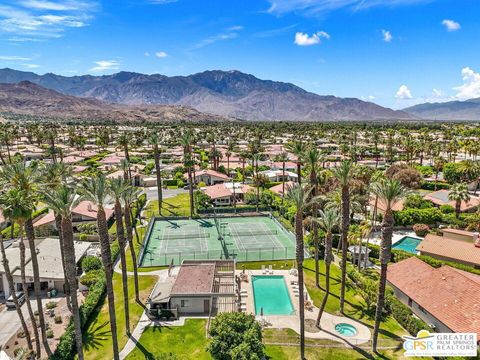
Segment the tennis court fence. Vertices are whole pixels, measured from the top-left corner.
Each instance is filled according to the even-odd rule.
[[[153,253],[149,253],[147,250],[143,255],[142,266],[165,266],[170,264],[179,265],[185,260],[213,260],[234,259],[239,262],[260,261],[273,261],[293,259],[295,258],[295,247],[278,247],[251,249],[231,249],[228,245],[221,250],[193,251],[191,250],[183,252]]]

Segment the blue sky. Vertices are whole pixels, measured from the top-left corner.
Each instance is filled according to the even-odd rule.
[[[110,74],[121,70],[170,75],[186,75],[210,69],[238,70],[252,74],[260,78],[291,82],[315,93],[360,98],[398,109],[423,101],[442,101],[480,97],[480,20],[480,1],[474,0],[173,0],[0,0],[0,66],[43,73],[50,72],[71,76],[85,74]]]

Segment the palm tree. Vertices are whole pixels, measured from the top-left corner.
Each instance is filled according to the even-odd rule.
[[[154,154],[154,158],[156,173],[157,184],[158,204],[158,210],[160,217],[162,213],[163,192],[162,187],[162,183],[160,163],[160,158],[159,139],[158,135],[154,132],[150,138],[150,141],[153,146]]]
[[[259,153],[256,153],[252,154],[252,163],[254,164],[254,168],[255,172],[254,180],[256,187],[256,210],[258,213],[259,209],[259,204],[260,198],[259,194],[260,188],[260,181],[261,181],[259,173],[259,162],[261,159],[261,154]]]
[[[462,201],[466,202],[470,201],[470,196],[468,190],[467,185],[460,183],[459,184],[455,184],[450,190],[449,194],[448,195],[448,199],[451,201],[455,201],[455,209],[456,217],[459,218],[461,209],[461,205]]]
[[[325,277],[326,281],[325,286],[325,294],[320,307],[319,312],[316,323],[316,327],[320,327],[320,323],[322,315],[326,305],[330,291],[330,267],[333,260],[332,245],[332,234],[334,227],[338,225],[340,218],[337,211],[333,209],[327,209],[324,211],[320,210],[318,218],[314,218],[314,222],[318,223],[325,232]]]
[[[10,268],[8,259],[6,255],[4,242],[0,231],[0,248],[2,256],[2,265],[4,269],[5,275],[7,279],[9,290],[15,305],[15,308],[19,317],[26,340],[28,349],[31,351],[33,350],[32,342],[30,332],[28,328],[17,297],[12,274]],[[8,201],[5,197],[5,194],[2,194],[0,198],[0,206],[4,215],[8,218],[11,218],[7,214],[9,205],[7,205]],[[36,343],[37,353],[39,353],[39,346],[38,331],[36,337]]]
[[[288,160],[288,153],[284,152],[282,152],[282,153],[278,155],[277,160],[280,162],[282,162],[282,205],[283,205],[285,193],[285,179],[286,167],[286,163]]]
[[[61,229],[63,236],[63,242],[66,271],[66,276],[71,294],[70,300],[71,302],[74,326],[77,355],[79,360],[83,360],[84,357],[83,352],[82,327],[77,294],[78,287],[76,275],[76,261],[74,243],[72,220],[72,211],[78,203],[77,195],[74,189],[65,185],[61,185],[53,189],[49,189],[43,193],[43,200],[47,205],[52,210],[61,217]]]
[[[115,309],[113,282],[112,280],[113,274],[113,268],[111,251],[107,223],[104,206],[106,206],[108,190],[106,177],[102,174],[98,176],[93,177],[82,183],[79,191],[83,199],[93,202],[97,208],[97,227],[100,240],[101,252],[101,256],[105,274],[110,324],[114,357],[115,360],[119,360],[119,351],[117,335],[117,327]]]
[[[307,187],[303,187],[299,184],[295,184],[294,186],[288,187],[287,200],[293,203],[296,207],[295,223],[296,245],[296,259],[298,270],[299,296],[299,309],[300,331],[300,352],[302,360],[305,358],[305,327],[304,323],[305,317],[304,310],[304,304],[305,300],[304,293],[304,276],[303,272],[304,250],[303,227],[303,212],[310,204],[310,195],[311,189]]]
[[[61,185],[66,183],[67,179],[72,176],[72,170],[71,166],[66,164],[62,162],[54,163],[46,164],[42,169],[42,178],[45,180],[43,184],[46,189],[55,188]],[[68,307],[71,312],[71,307],[69,283],[67,279],[67,276],[64,251],[63,238],[61,228],[61,224],[62,220],[61,215],[57,213],[53,210],[55,221],[55,226],[58,232],[61,253],[62,265],[65,277],[65,293]]]
[[[339,167],[333,169],[332,173],[340,185],[341,193],[341,243],[342,253],[341,270],[342,270],[341,279],[340,312],[344,312],[346,277],[347,258],[348,240],[348,234],[350,223],[350,188],[356,172],[356,167],[349,161],[343,161]]]
[[[48,357],[52,355],[46,334],[46,324],[43,311],[40,311],[42,307],[41,290],[38,260],[35,242],[35,236],[32,216],[34,211],[37,194],[37,188],[40,178],[37,163],[33,163],[27,166],[25,163],[16,163],[5,166],[0,173],[0,177],[3,181],[4,185],[7,189],[15,190],[26,201],[22,204],[24,215],[21,219],[29,245],[33,274],[34,292],[39,312],[38,316],[39,320],[43,346]]]
[[[302,158],[305,152],[306,148],[306,146],[304,142],[300,140],[298,140],[293,142],[286,145],[286,149],[297,157],[296,162],[297,167],[297,171],[298,183],[301,184],[302,182],[301,174]]]
[[[194,183],[193,185],[194,180],[192,178],[192,170],[194,166],[194,161],[192,153],[192,148],[193,136],[192,132],[189,130],[182,134],[180,141],[183,148],[184,156],[184,167],[186,168],[187,172],[189,187],[190,211],[190,217],[194,217],[194,202],[193,189]]]
[[[139,291],[138,274],[137,261],[135,249],[133,242],[133,235],[132,228],[134,225],[133,223],[131,207],[138,197],[141,191],[137,188],[129,186],[123,193],[124,209],[124,214],[126,233],[126,238],[129,247],[132,260],[134,277],[135,298],[138,304],[139,302],[140,304]]]
[[[118,144],[122,149],[123,147],[124,153],[125,158],[129,164],[130,162],[129,150],[128,148],[131,137],[128,133],[124,132],[126,133],[122,133],[118,139]],[[132,170],[128,169],[128,177],[131,178],[131,171]]]
[[[380,254],[380,276],[375,317],[375,321],[372,345],[372,350],[376,352],[380,324],[384,307],[386,282],[387,276],[388,263],[390,262],[391,256],[392,237],[394,222],[393,212],[392,209],[394,205],[408,195],[408,190],[402,186],[398,180],[390,179],[384,179],[372,184],[372,191],[386,207],[382,223],[382,236]]]
[[[304,155],[305,163],[310,172],[310,185],[312,188],[311,195],[313,198],[319,195],[318,192],[318,175],[319,167],[321,160],[321,153],[315,148],[313,147],[308,149]],[[318,226],[317,222],[313,221],[312,226],[312,232],[314,247],[315,269],[315,280],[317,288],[320,288],[319,277],[319,247]],[[314,201],[312,208],[313,217],[314,219],[318,211],[318,203]]]
[[[125,180],[121,178],[116,178],[109,181],[109,192],[115,200],[115,204],[114,209],[116,225],[116,232],[118,243],[120,250],[120,254],[122,277],[122,284],[123,288],[126,330],[127,335],[130,335],[129,307],[128,284],[125,253],[125,233],[123,217],[122,206],[123,196],[129,186]]]

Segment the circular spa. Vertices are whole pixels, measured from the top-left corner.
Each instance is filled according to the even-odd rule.
[[[335,326],[335,331],[339,334],[343,336],[349,337],[350,336],[354,336],[357,334],[357,330],[356,327],[350,324],[344,323],[340,323]]]

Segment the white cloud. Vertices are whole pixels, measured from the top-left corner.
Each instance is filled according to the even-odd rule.
[[[84,9],[89,7],[89,4],[84,2],[78,1],[62,1],[58,2],[38,0],[24,0],[19,2],[22,6],[27,8],[41,10],[64,11],[70,11]]]
[[[37,0],[24,0],[20,1],[10,0],[4,0],[0,6],[0,37],[2,33],[9,34],[8,40],[19,42],[42,40],[62,37],[65,31],[69,28],[76,28],[87,26],[92,18],[92,14],[97,10],[98,6],[96,0],[86,0],[82,1],[74,0],[59,0],[55,1]]]
[[[0,60],[3,61],[30,61],[31,59],[32,58],[23,57],[19,56],[5,55],[0,55]]]
[[[148,52],[144,52],[144,55],[147,57],[151,56],[149,55],[151,54],[147,51]]]
[[[400,99],[412,99],[413,97],[410,90],[409,89],[406,85],[401,85],[398,91],[396,92],[395,97],[395,98]]]
[[[40,65],[36,64],[22,64],[23,67],[30,69],[35,69],[41,67]]]
[[[444,19],[442,22],[442,26],[443,24],[449,32],[457,31],[457,30],[461,29],[461,25],[457,22],[453,20],[448,19]]]
[[[158,58],[165,58],[169,55],[164,51],[159,51],[155,53],[155,56]]]
[[[461,72],[463,81],[463,85],[453,88],[457,91],[456,98],[463,100],[474,98],[480,98],[480,73],[475,72],[474,70],[469,67],[464,67]]]
[[[436,0],[268,0],[270,4],[270,7],[267,11],[272,14],[280,15],[293,12],[308,16],[320,16],[326,13],[337,10],[342,8],[346,8],[353,12],[375,7],[390,7],[430,2]]]
[[[96,72],[103,72],[111,70],[119,70],[120,66],[120,63],[116,60],[100,60],[102,61],[97,61],[95,62],[96,66],[92,67],[89,71]]]
[[[231,31],[239,31],[244,29],[244,26],[240,25],[235,25],[230,27],[226,30]]]
[[[443,98],[444,95],[442,91],[435,88],[432,91],[432,96],[435,98]]]
[[[330,35],[324,31],[320,31],[311,35],[311,36],[306,33],[298,32],[295,34],[295,38],[294,42],[296,45],[303,46],[309,46],[318,44],[321,42],[321,38],[330,39]]]
[[[386,30],[383,29],[382,31],[383,41],[387,42],[388,43],[392,41],[393,37],[393,36],[390,31]]]

